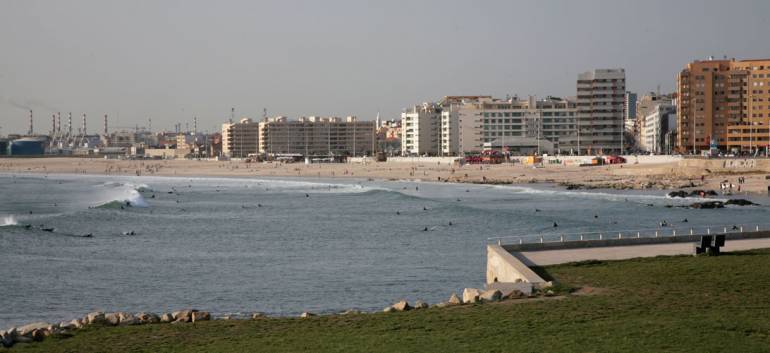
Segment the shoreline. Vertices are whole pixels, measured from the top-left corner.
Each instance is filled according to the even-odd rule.
[[[285,177],[374,180],[391,181],[467,183],[495,185],[553,184],[568,190],[581,189],[688,191],[699,189],[720,191],[720,183],[726,181],[733,184],[732,196],[768,195],[766,175],[770,173],[770,168],[755,167],[738,170],[714,170],[705,167],[691,166],[683,167],[679,161],[653,164],[627,164],[586,167],[554,165],[536,168],[519,164],[473,165],[456,166],[448,163],[408,162],[383,162],[320,164],[282,163],[248,163],[240,161],[178,160],[112,160],[88,158],[34,158],[0,159],[0,173],[39,174],[59,174],[121,176],[215,177]],[[739,184],[738,177],[745,177],[745,183]]]

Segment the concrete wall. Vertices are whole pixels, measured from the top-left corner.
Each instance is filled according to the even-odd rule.
[[[486,283],[501,282],[506,283],[525,282],[535,284],[544,283],[545,281],[535,273],[525,264],[503,248],[497,245],[487,245],[487,260]]]
[[[694,158],[687,158],[682,160],[678,163],[680,168],[694,170],[702,170],[707,169],[713,172],[728,172],[732,171],[737,172],[755,170],[770,172],[770,159],[762,158],[738,158],[716,159]]]

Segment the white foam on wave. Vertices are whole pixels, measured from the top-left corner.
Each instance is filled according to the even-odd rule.
[[[13,215],[9,215],[2,218],[2,222],[0,222],[0,226],[9,226],[16,225],[18,224],[16,219]]]
[[[100,199],[98,200],[98,204],[104,204],[115,201],[130,203],[131,206],[136,207],[149,207],[149,205],[138,190],[140,186],[130,183],[112,182],[101,185],[109,190],[100,193]]]

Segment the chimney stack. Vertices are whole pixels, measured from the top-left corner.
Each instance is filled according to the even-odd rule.
[[[56,115],[54,114],[52,114],[52,125],[51,136],[54,136],[56,132]]]
[[[104,116],[104,136],[107,136],[108,134],[108,116],[106,113]]]
[[[57,114],[57,133],[61,133],[61,115],[59,111]]]
[[[84,113],[82,117],[82,135],[85,136],[86,134],[87,129],[86,120],[86,114]]]
[[[72,115],[71,111],[68,115],[68,138],[71,138],[72,136]]]
[[[28,135],[32,135],[34,131],[33,128],[33,112],[31,109],[29,112],[29,126]]]

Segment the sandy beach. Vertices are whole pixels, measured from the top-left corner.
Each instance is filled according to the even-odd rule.
[[[517,184],[530,183],[556,183],[575,188],[584,188],[684,190],[703,189],[720,190],[720,183],[726,181],[733,184],[733,194],[766,194],[769,181],[764,178],[768,173],[766,162],[754,168],[739,170],[720,170],[696,166],[683,167],[680,162],[673,162],[653,164],[630,164],[589,167],[550,165],[540,168],[519,164],[477,165],[458,166],[444,162],[379,162],[324,164],[284,163],[249,163],[241,161],[177,160],[114,160],[90,158],[15,158],[0,160],[0,173],[56,173],[102,175],[207,176],[247,177],[245,176],[344,178],[367,178],[387,180],[408,180],[440,182],[495,183]],[[740,176],[746,180],[742,185],[737,182]]]

